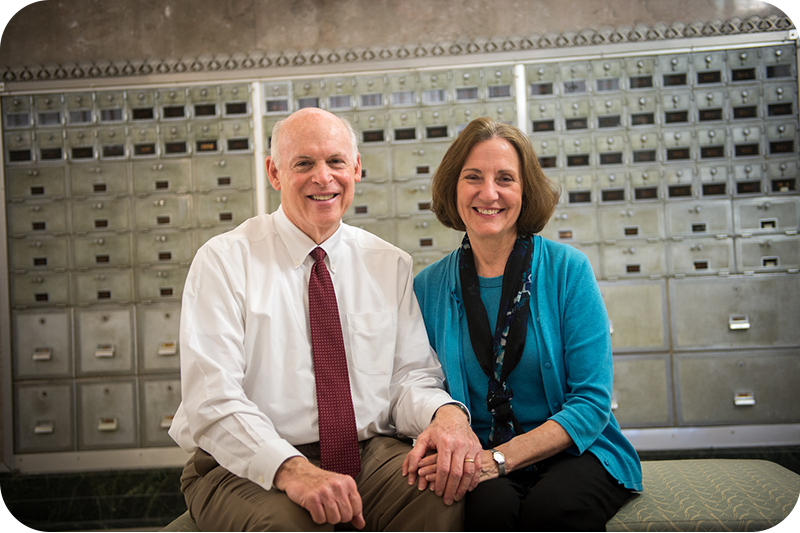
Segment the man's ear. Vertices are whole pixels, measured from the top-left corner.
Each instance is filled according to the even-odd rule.
[[[281,186],[280,181],[278,177],[278,170],[272,157],[273,156],[267,156],[265,161],[267,176],[272,187],[277,191],[281,191]]]
[[[355,174],[355,181],[357,182],[361,182],[362,172],[361,157],[359,152],[357,155],[355,169],[354,168]]]

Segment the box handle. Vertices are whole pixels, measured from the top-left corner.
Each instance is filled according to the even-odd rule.
[[[743,330],[750,329],[750,323],[748,315],[729,315],[729,330]]]

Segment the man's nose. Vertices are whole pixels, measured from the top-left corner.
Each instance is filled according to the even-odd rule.
[[[314,170],[312,177],[312,181],[316,184],[323,185],[327,185],[334,178],[331,171],[326,164],[319,164]]]

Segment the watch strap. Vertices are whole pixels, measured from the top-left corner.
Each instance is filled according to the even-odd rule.
[[[505,477],[505,455],[497,449],[493,448],[490,450],[492,454],[492,458],[497,465],[500,477]],[[495,454],[499,454],[502,458],[502,461],[498,461],[495,457]]]

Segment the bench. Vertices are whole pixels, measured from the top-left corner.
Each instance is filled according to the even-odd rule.
[[[794,508],[800,494],[800,475],[772,462],[761,460],[717,459],[642,461],[644,491],[633,496],[606,525],[607,531],[762,531],[774,526],[784,520]],[[161,531],[184,532],[199,530],[187,511]]]

